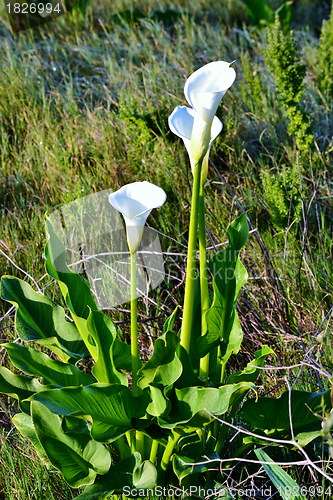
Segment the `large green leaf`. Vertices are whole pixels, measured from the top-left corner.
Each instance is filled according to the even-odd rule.
[[[207,332],[197,339],[197,353],[198,357],[202,358],[208,353],[215,348],[219,346],[221,340],[223,325],[223,299],[216,284],[215,280],[213,280],[213,290],[214,292],[212,305],[211,306],[206,313]]]
[[[65,479],[71,487],[77,487],[92,484],[97,474],[104,474],[108,472],[111,464],[111,457],[108,451],[102,444],[95,441],[90,437],[88,426],[86,433],[81,433],[69,434],[62,431],[60,417],[51,412],[43,405],[35,401],[32,404],[32,416],[33,422],[37,436],[51,463],[60,470]]]
[[[29,284],[17,278],[10,276],[3,276],[1,282],[1,298],[13,304],[17,307],[15,318],[15,324],[17,333],[20,338],[25,341],[35,341],[49,348],[65,362],[72,359],[77,360],[87,355],[88,353],[77,329],[73,323],[69,323],[65,318],[65,312],[63,308],[44,296],[34,291]]]
[[[241,249],[245,244],[248,238],[249,230],[246,218],[246,213],[243,213],[229,225],[227,232],[229,240],[228,248],[214,256],[209,263],[209,267],[214,279],[213,283],[214,291],[214,295],[213,304],[206,314],[207,332],[197,340],[198,351],[197,356],[202,357],[216,347],[220,345],[221,362],[225,363],[233,353],[237,353],[239,351],[243,336],[241,327],[236,310],[236,301],[241,287],[246,283],[248,276],[245,268],[239,259],[239,253]]]
[[[34,394],[47,388],[48,387],[41,385],[37,379],[28,377],[23,375],[14,375],[11,371],[4,367],[0,367],[0,392],[12,397],[18,400],[20,404],[20,408],[26,413],[30,413],[30,403],[27,401],[23,401],[25,400]]]
[[[150,391],[152,400],[146,411],[151,415],[160,416],[170,410],[170,403],[166,393],[174,383],[176,388],[181,388],[190,386],[203,385],[194,373],[186,350],[180,344],[179,337],[168,329],[164,334],[155,341],[153,354],[149,361],[140,369],[139,373],[140,377],[138,383],[139,387],[143,389],[148,387]]]
[[[66,251],[63,244],[55,232],[50,221],[46,218],[46,227],[49,237],[45,250],[46,258],[46,269],[49,275],[58,281],[60,289],[69,308],[73,319],[87,348],[94,360],[97,359],[97,348],[91,339],[89,331],[87,327],[87,320],[91,311],[97,311],[98,308],[93,298],[89,285],[80,274],[71,271],[66,263]]]
[[[304,496],[301,491],[301,489],[297,483],[291,478],[289,474],[285,471],[270,458],[264,451],[259,449],[255,449],[254,451],[259,461],[260,461],[268,476],[278,491],[281,496],[283,500],[303,500]],[[264,462],[270,462],[268,463],[262,463]]]
[[[153,354],[147,363],[140,369],[138,385],[143,389],[153,382],[164,387],[173,384],[180,376],[182,372],[182,365],[176,353],[176,350],[179,343],[179,338],[172,331],[168,331],[155,341]]]
[[[186,477],[193,474],[199,473],[203,473],[213,469],[218,469],[220,462],[220,456],[215,452],[213,452],[198,458],[198,460],[194,460],[184,455],[174,454],[172,462],[174,471],[180,482]]]
[[[190,360],[190,355],[180,343],[177,347],[177,355],[182,365],[182,371],[181,375],[175,382],[174,386],[180,389],[191,386],[202,386],[206,384],[196,376],[192,367],[194,363],[192,364]]]
[[[162,387],[160,387],[150,384],[149,389],[151,400],[150,404],[148,405],[146,410],[149,415],[156,416],[161,416],[168,412],[171,406],[169,401]]]
[[[110,318],[100,311],[93,311],[92,309],[87,320],[87,328],[92,338],[96,348],[95,361],[92,371],[93,374],[99,382],[106,383],[121,383],[125,385],[129,384],[126,375],[117,371],[114,364],[113,353],[113,345],[117,334],[116,327]]]
[[[255,352],[255,358],[251,360],[243,371],[231,375],[226,379],[226,384],[235,384],[243,382],[250,382],[254,383],[259,375],[260,371],[258,367],[262,367],[264,363],[267,356],[274,353],[269,347],[264,345],[261,349]],[[233,410],[234,415],[237,411],[239,406],[242,402],[248,390],[246,387],[242,390],[240,390],[232,395],[230,402],[230,406]]]
[[[131,349],[129,345],[123,342],[116,338],[113,344],[112,348],[112,352],[114,365],[117,370],[124,370],[130,372],[132,368]]]
[[[75,500],[103,500],[110,495],[114,493],[124,493],[128,499],[132,490],[137,490],[134,497],[145,497],[145,490],[155,487],[157,479],[157,473],[156,469],[152,463],[148,461],[141,462],[141,456],[138,452],[112,466],[107,474],[97,478],[94,485],[88,487],[82,494],[75,498]]]
[[[7,343],[2,345],[6,350],[13,364],[22,371],[28,375],[43,377],[44,383],[65,387],[66,386],[77,386],[82,385],[86,386],[97,382],[94,378],[80,370],[77,366],[51,359],[45,354],[29,347],[24,347],[16,343]]]
[[[25,437],[29,439],[35,448],[38,455],[45,464],[48,465],[48,458],[45,452],[38,439],[33,423],[32,417],[24,413],[17,413],[12,419],[12,421],[18,431]]]
[[[31,400],[38,401],[44,405],[51,411],[59,415],[70,416],[90,416],[93,421],[91,431],[91,435],[96,441],[105,442],[111,442],[133,428],[139,428],[149,424],[149,421],[139,420],[145,415],[146,409],[151,400],[147,389],[142,393],[140,397],[134,397],[132,392],[128,387],[121,385],[110,385],[98,383],[87,387],[74,387],[44,391],[43,394],[37,394],[31,397]]]
[[[238,392],[251,389],[255,390],[254,384],[242,382],[238,384],[220,386],[220,388],[190,387],[182,389],[175,389],[174,393],[170,398],[172,405],[172,409],[164,419],[160,418],[159,423],[161,427],[172,428],[179,424],[182,428],[191,429],[200,428],[205,424],[211,421],[213,418],[211,414],[216,416],[224,414],[229,408],[232,396]]]
[[[116,330],[112,320],[99,311],[94,299],[88,282],[80,275],[71,271],[66,263],[66,253],[64,245],[56,234],[50,221],[46,218],[46,228],[49,235],[49,239],[45,250],[46,256],[46,268],[48,273],[59,282],[59,286],[79,332],[88,350],[95,361],[94,374],[99,381],[109,383],[117,383],[117,379],[126,384],[124,376],[116,371],[116,368],[129,370],[130,347],[115,338]]]
[[[177,454],[186,456],[192,458],[200,457],[204,452],[204,444],[205,444],[201,438],[197,432],[193,432],[191,433],[187,433],[182,435],[177,444],[178,453]]]
[[[261,397],[256,403],[254,399],[245,402],[242,409],[241,416],[246,422],[251,424],[256,429],[260,430],[269,436],[284,439],[291,439],[289,398],[289,392],[284,392],[280,398],[273,398]],[[332,407],[331,389],[321,393],[315,393],[293,390],[291,393],[291,418],[295,439],[300,443],[309,442],[318,435],[315,431],[320,431],[321,429],[323,411],[330,412]]]
[[[49,238],[45,249],[46,261],[46,269],[49,275],[60,282],[60,287],[66,301],[71,310],[78,317],[87,319],[91,310],[98,310],[88,283],[83,278],[80,274],[71,271],[66,263],[66,250],[63,244],[55,232],[49,219],[46,219],[46,228]]]
[[[164,334],[169,331],[173,331],[173,329],[176,317],[178,310],[178,306],[177,306],[171,315],[168,317],[163,326],[163,334]]]
[[[259,368],[263,366],[266,359],[268,355],[274,355],[274,351],[264,344],[261,348],[254,353],[255,358],[249,362],[244,370],[240,372],[235,373],[231,375],[227,378],[226,383],[229,384],[238,383],[243,381],[248,382],[255,382],[261,370]]]

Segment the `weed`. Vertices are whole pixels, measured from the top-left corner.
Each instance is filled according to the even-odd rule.
[[[313,138],[311,131],[310,118],[308,114],[303,110],[299,104],[302,98],[304,87],[303,82],[306,70],[306,66],[300,62],[294,37],[292,32],[288,35],[284,35],[282,31],[279,19],[276,17],[275,24],[272,29],[267,29],[267,48],[265,52],[265,58],[276,79],[276,83],[280,101],[283,103],[289,120],[288,131],[290,135],[294,135],[297,148],[306,155],[309,151]]]

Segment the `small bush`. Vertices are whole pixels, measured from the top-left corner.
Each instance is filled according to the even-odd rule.
[[[332,98],[333,94],[333,3],[330,17],[328,20],[324,20],[322,26],[322,30],[319,42],[318,53],[318,83],[320,88],[324,94],[329,94]]]
[[[276,15],[275,26],[271,29],[267,29],[267,38],[268,46],[264,53],[266,62],[273,73],[275,77],[279,98],[285,109],[290,122],[288,126],[288,133],[294,136],[297,149],[305,154],[309,152],[313,137],[311,131],[310,118],[308,114],[301,109],[300,102],[302,98],[304,87],[303,81],[306,71],[306,66],[299,62],[299,57],[293,33],[286,35],[282,31],[279,19]]]

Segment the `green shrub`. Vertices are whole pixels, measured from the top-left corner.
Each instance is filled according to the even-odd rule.
[[[288,133],[294,136],[297,149],[305,154],[309,152],[313,137],[311,131],[310,118],[308,114],[304,112],[299,104],[302,98],[304,87],[303,81],[306,71],[305,65],[299,62],[299,55],[292,31],[287,36],[282,31],[279,19],[276,15],[275,26],[271,29],[267,28],[267,38],[268,46],[264,53],[266,63],[274,75],[278,92],[278,98],[286,110],[287,115],[290,121],[288,127]]]
[[[282,230],[288,226],[300,216],[301,208],[301,199],[299,195],[300,191],[300,184],[297,164],[295,164],[291,170],[283,166],[282,170],[278,172],[273,176],[271,171],[264,171],[261,175],[261,179],[264,187],[266,198],[270,213],[270,218],[272,223],[277,230]]]
[[[330,17],[328,20],[324,20],[322,26],[322,30],[319,42],[317,62],[318,72],[318,83],[320,88],[325,95],[327,93],[331,96],[333,96],[333,3]]]

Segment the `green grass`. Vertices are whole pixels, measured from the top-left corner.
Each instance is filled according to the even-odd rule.
[[[14,430],[9,433],[0,428],[0,448],[1,452],[0,465],[0,498],[4,500],[30,500],[34,499],[61,500],[70,500],[76,496],[75,491],[70,489],[58,474],[56,470],[49,468],[38,458],[32,445]]]
[[[3,9],[0,27],[0,272],[31,280],[8,260],[6,256],[35,279],[46,294],[60,301],[59,294],[45,275],[43,255],[45,241],[44,216],[61,205],[82,196],[138,180],[148,180],[161,186],[167,193],[167,203],[150,218],[150,224],[166,235],[161,238],[163,250],[184,253],[188,227],[192,177],[184,146],[168,129],[167,119],[176,105],[186,104],[183,94],[184,81],[195,69],[213,60],[236,60],[237,80],[222,102],[217,114],[224,124],[223,134],[214,142],[206,190],[207,226],[214,244],[225,242],[227,225],[242,207],[247,210],[254,229],[242,258],[249,271],[250,280],[241,294],[239,313],[245,336],[243,352],[234,361],[235,370],[244,365],[258,346],[266,342],[277,351],[276,365],[284,366],[315,358],[329,370],[332,365],[331,319],[333,273],[332,260],[333,241],[332,206],[333,171],[331,165],[333,146],[332,100],[319,90],[317,79],[318,41],[322,18],[329,15],[329,4],[304,0],[294,7],[294,28],[301,59],[307,68],[302,107],[311,116],[314,138],[311,156],[305,158],[296,171],[298,210],[297,215],[282,184],[280,195],[284,197],[288,211],[285,227],[274,224],[274,196],[269,197],[262,181],[264,175],[275,177],[298,166],[294,137],[288,135],[288,119],[277,95],[274,77],[266,66],[263,54],[266,43],[266,34],[249,25],[244,4],[236,1],[185,0],[175,3],[162,0],[129,2],[120,0],[110,3],[101,0],[90,7],[85,22],[77,15],[63,17],[41,28],[11,35]],[[72,498],[68,488],[52,473],[48,472],[14,430],[7,439],[5,432],[1,436],[1,487],[5,498]],[[171,278],[150,296],[167,311],[182,303],[183,289]],[[318,378],[311,368],[302,371],[297,382],[298,389],[319,390]],[[178,13],[167,25],[149,18],[154,9],[174,8]],[[262,376],[262,394],[283,381],[282,375],[272,371]],[[139,22],[126,22],[114,15],[131,7],[147,16]],[[142,340],[146,333],[155,334],[160,324],[142,324]],[[157,316],[161,311],[153,306],[148,311],[143,304],[140,311],[145,316]],[[0,331],[2,341],[14,338],[14,330],[10,327]],[[1,321],[1,328],[13,324],[12,314]],[[128,320],[128,313],[113,313],[116,320]],[[1,302],[0,318],[8,311],[8,304]],[[328,380],[320,378],[321,388],[328,388]],[[2,364],[9,363],[1,351]],[[282,385],[274,393],[281,393]]]

